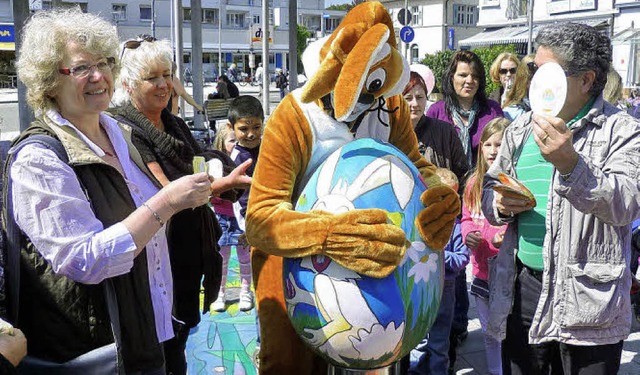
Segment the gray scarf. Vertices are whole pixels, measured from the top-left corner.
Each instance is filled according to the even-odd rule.
[[[467,111],[457,106],[452,112],[454,125],[459,129],[459,136],[463,146],[464,151],[470,166],[473,165],[472,160],[473,160],[470,130],[471,127],[475,121],[479,106],[478,102],[474,99],[471,109]],[[461,118],[465,116],[468,120],[466,126]]]

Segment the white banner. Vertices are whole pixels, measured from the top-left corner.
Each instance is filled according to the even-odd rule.
[[[261,48],[263,39],[265,37],[264,32],[261,24],[252,24],[249,30],[250,35],[249,36],[249,43],[252,48]],[[269,46],[273,45],[273,41],[274,29],[271,24],[269,27]]]

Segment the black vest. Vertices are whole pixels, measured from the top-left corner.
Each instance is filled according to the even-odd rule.
[[[27,237],[23,235],[21,258],[21,275],[18,326],[26,334],[29,355],[55,362],[64,362],[97,348],[114,342],[114,335],[105,300],[105,284],[109,283],[116,295],[121,333],[117,341],[126,372],[130,372],[161,367],[164,360],[160,343],[158,342],[149,284],[146,251],[142,251],[134,260],[133,268],[127,274],[107,279],[95,286],[75,282],[64,276],[56,274]],[[106,228],[121,221],[136,209],[123,176],[114,168],[106,164],[69,161],[69,165],[73,168],[97,218]],[[41,120],[36,120],[13,144],[33,134],[46,134],[59,139],[55,131]],[[142,171],[151,176],[131,142],[127,139],[131,158]],[[75,146],[62,141],[68,151]],[[158,184],[152,176],[151,180]]]

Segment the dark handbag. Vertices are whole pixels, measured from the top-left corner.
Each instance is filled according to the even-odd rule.
[[[17,368],[19,374],[34,375],[46,374],[49,375],[112,375],[118,373],[118,355],[116,345],[117,344],[113,343],[93,350],[64,363],[56,363],[29,356],[25,357]]]

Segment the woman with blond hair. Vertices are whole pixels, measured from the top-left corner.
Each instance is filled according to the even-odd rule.
[[[495,101],[503,106],[506,99],[506,94],[511,88],[520,62],[516,54],[506,52],[502,52],[493,62],[489,70],[491,80],[495,83],[499,83],[500,87],[492,92],[488,97],[490,99]]]
[[[524,57],[517,69],[515,77],[511,89],[506,95],[506,99],[503,105],[503,111],[505,116],[509,121],[513,121],[521,115],[531,109],[528,96],[528,92],[534,69],[533,61],[535,56],[533,53]]]

